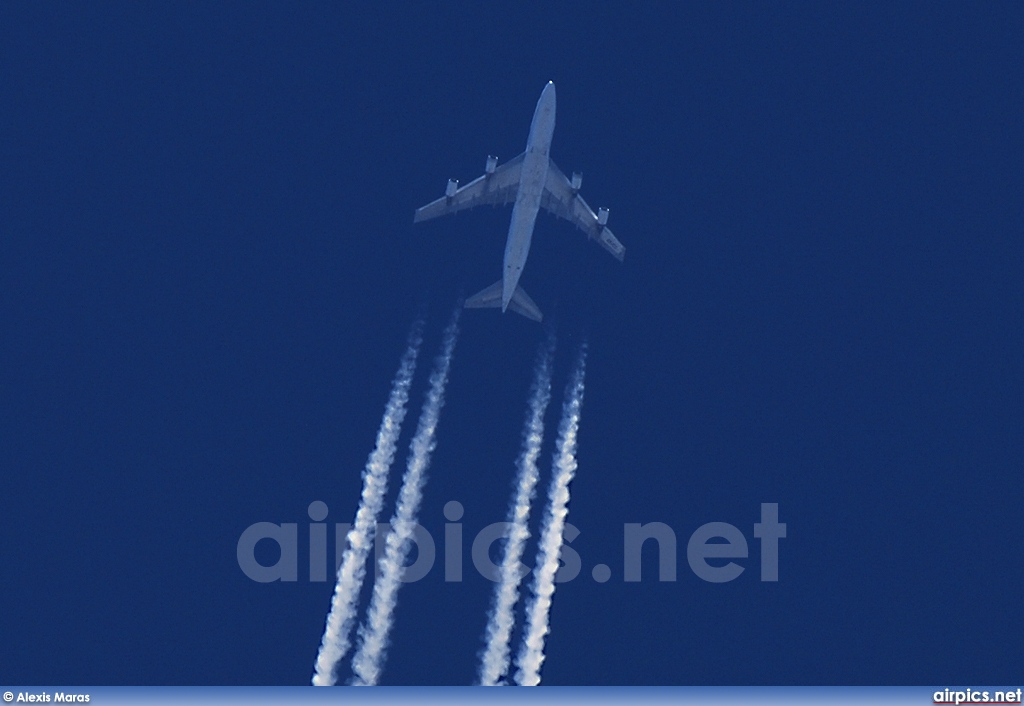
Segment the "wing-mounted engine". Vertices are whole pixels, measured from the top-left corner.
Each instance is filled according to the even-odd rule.
[[[607,208],[601,207],[598,212],[597,222],[599,226],[605,226],[607,223],[609,215],[609,211]]]
[[[580,191],[582,183],[582,174],[579,172],[574,172],[572,176],[571,183],[571,187],[574,194],[578,193]]]
[[[485,165],[485,174],[490,175],[494,173],[496,169],[498,160],[497,156],[489,155],[486,160]]]
[[[458,180],[453,179],[449,179],[446,187],[445,192],[446,197],[450,198],[454,196],[458,188]]]

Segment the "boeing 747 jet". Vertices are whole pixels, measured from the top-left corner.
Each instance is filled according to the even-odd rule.
[[[518,284],[529,253],[536,217],[540,208],[572,223],[621,261],[626,250],[607,227],[609,210],[601,207],[596,214],[579,194],[583,175],[575,172],[570,181],[548,157],[555,124],[556,94],[554,82],[548,82],[539,99],[533,116],[526,151],[500,166],[494,156],[487,156],[484,174],[460,188],[456,180],[449,180],[444,196],[416,210],[413,222],[420,222],[485,204],[496,205],[514,204],[505,248],[502,279],[466,300],[465,308],[508,308],[536,322],[544,317],[536,304]]]

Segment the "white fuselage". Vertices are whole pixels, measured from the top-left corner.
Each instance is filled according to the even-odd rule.
[[[523,162],[517,196],[513,208],[504,256],[502,283],[502,311],[506,310],[514,294],[528,256],[534,227],[548,173],[550,147],[555,126],[556,96],[554,82],[549,82],[542,92],[535,109]]]

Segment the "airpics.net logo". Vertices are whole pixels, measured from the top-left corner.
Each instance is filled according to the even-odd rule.
[[[1022,697],[1022,688],[999,690],[980,690],[968,688],[959,690],[946,688],[940,691],[934,691],[933,698],[933,704],[969,705],[974,704],[1020,704]]]
[[[259,583],[299,581],[299,523],[257,522],[246,528],[238,539],[236,555],[239,567],[248,578]],[[747,570],[751,552],[747,537],[739,527],[726,522],[709,522],[692,531],[686,543],[686,561],[693,574],[707,583],[732,582]],[[461,521],[465,510],[460,502],[453,500],[444,505],[443,569],[445,582],[463,581],[465,549],[469,542],[472,567],[483,577],[494,582],[500,581],[500,569],[493,559],[509,532],[510,522],[497,522],[484,526],[468,543]],[[642,551],[646,543],[653,542],[657,545],[657,581],[672,582],[677,580],[677,534],[670,525],[660,522],[623,524],[622,581],[639,583],[643,578]],[[324,582],[336,575],[349,542],[351,523],[334,523],[334,572],[328,571],[328,506],[318,499],[308,506],[308,565],[306,577],[310,582]],[[778,503],[761,503],[760,520],[753,523],[752,537],[759,544],[760,582],[779,581],[780,540],[787,537],[787,524],[779,522]],[[428,576],[437,562],[437,542],[426,528],[415,523],[412,536],[415,558],[405,566],[400,581],[412,584]],[[561,564],[555,579],[558,584],[576,579],[584,570],[584,561],[571,545],[582,531],[566,521],[560,555]],[[379,567],[391,528],[389,523],[378,523],[374,537],[375,567]],[[589,568],[593,581],[603,584],[612,578],[613,570],[608,564],[598,563]],[[529,575],[531,568],[519,562],[519,579]]]

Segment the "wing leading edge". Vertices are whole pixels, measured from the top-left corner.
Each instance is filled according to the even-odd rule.
[[[549,161],[548,171],[543,195],[540,206],[557,217],[569,221],[593,239],[620,261],[624,259],[625,247],[621,244],[604,223],[607,217],[607,211],[602,211],[602,218],[592,210],[570,181],[553,162]]]
[[[483,205],[505,205],[515,202],[520,181],[521,169],[524,153],[516,157],[486,173],[460,188],[416,210],[414,216],[414,222],[424,221]]]

